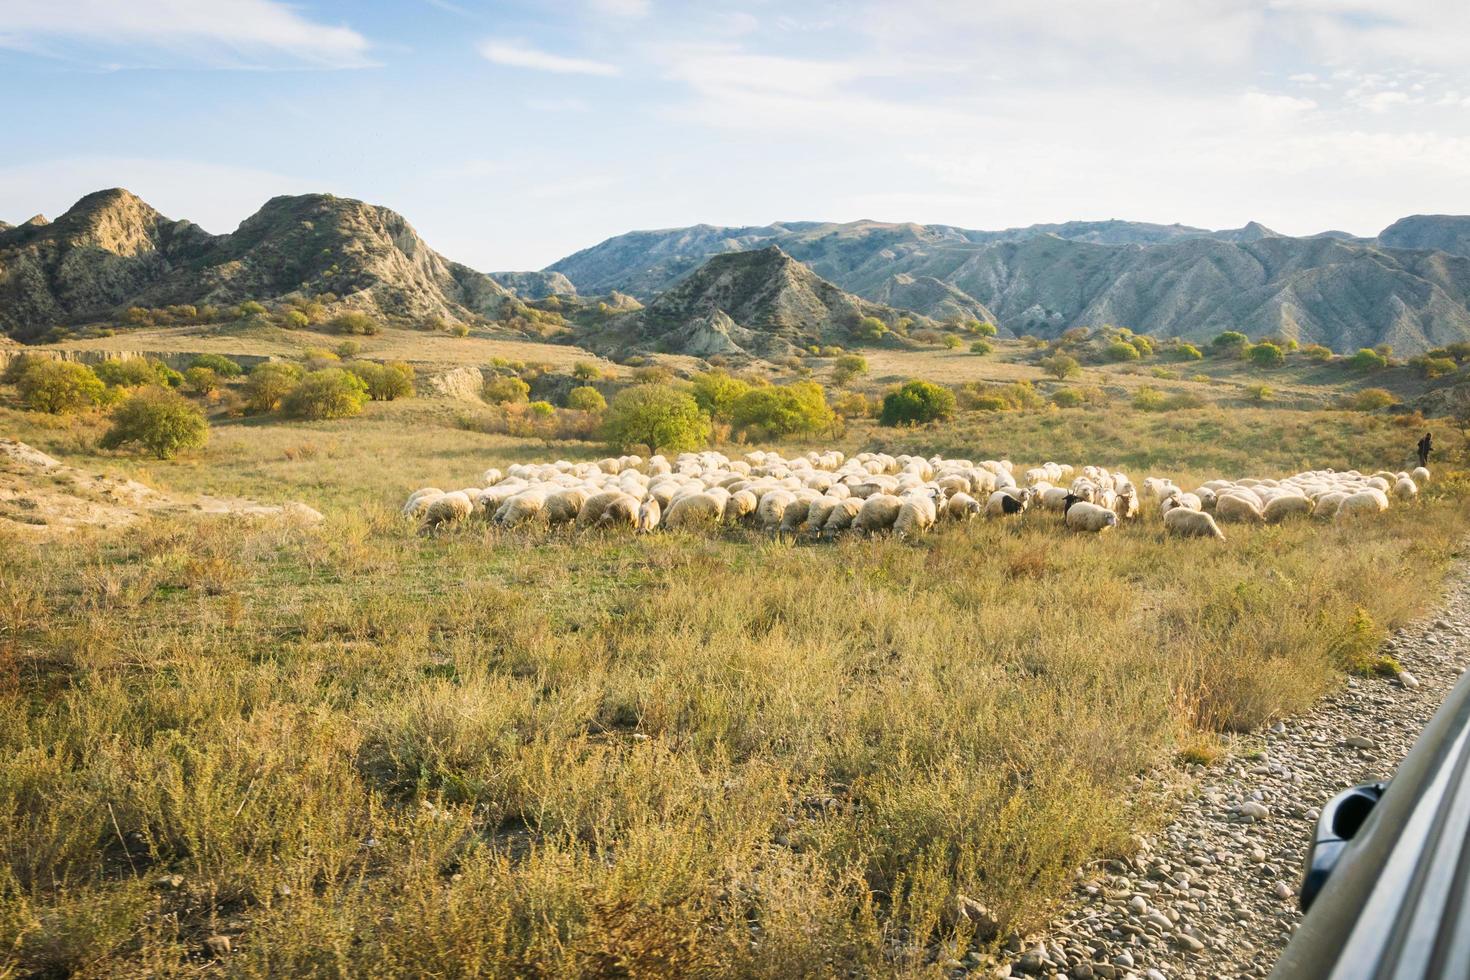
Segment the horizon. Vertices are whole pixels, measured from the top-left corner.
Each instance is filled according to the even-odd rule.
[[[139,0],[123,15],[94,0],[20,1],[0,9],[0,76],[28,97],[14,111],[8,160],[0,169],[0,219],[17,224],[38,212],[54,218],[87,192],[122,185],[166,215],[223,235],[276,194],[329,193],[387,207],[405,216],[438,253],[483,271],[537,269],[626,231],[803,221],[941,224],[983,231],[1063,222],[1121,220],[1228,230],[1255,220],[1284,235],[1307,236],[1331,230],[1369,238],[1404,215],[1466,213],[1464,182],[1470,175],[1470,72],[1458,56],[1470,39],[1470,12],[1443,1],[1196,2],[1159,13],[1136,3],[989,4],[983,11],[944,1],[808,5],[796,16],[757,0],[712,13],[658,0],[383,4],[225,0],[183,7],[175,0]]]

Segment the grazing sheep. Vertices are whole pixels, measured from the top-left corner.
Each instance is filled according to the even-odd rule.
[[[1352,521],[1364,516],[1375,515],[1387,510],[1389,506],[1387,496],[1375,487],[1359,491],[1348,496],[1339,505],[1335,518],[1339,522]]]
[[[661,508],[656,500],[650,499],[643,502],[638,511],[635,523],[635,530],[639,533],[649,533],[659,526],[661,519]]]
[[[1314,508],[1313,502],[1304,496],[1290,494],[1286,494],[1272,498],[1264,507],[1262,515],[1266,523],[1276,524],[1293,517],[1307,517],[1311,515]]]
[[[1215,517],[1222,522],[1245,523],[1262,523],[1264,518],[1259,505],[1251,498],[1232,493],[1217,497]]]
[[[795,495],[789,491],[782,489],[776,489],[762,495],[756,511],[756,521],[759,527],[769,530],[778,530],[787,507],[796,501]]]
[[[1125,491],[1117,493],[1114,501],[1113,510],[1121,520],[1131,520],[1137,518],[1140,509],[1136,492],[1130,483]]]
[[[795,535],[806,521],[810,512],[812,501],[808,501],[798,498],[787,505],[783,512],[781,521],[778,528],[778,535]]]
[[[797,530],[812,535],[816,535],[820,533],[832,511],[839,503],[841,498],[830,496],[824,496],[814,501],[809,505],[805,518]]]
[[[618,523],[620,518],[616,514],[611,521],[604,522],[604,517],[610,509],[616,508],[619,512],[631,508],[630,524],[636,523],[636,517],[639,506],[639,502],[629,494],[617,489],[611,489],[594,494],[584,503],[578,514],[576,526],[582,528],[601,526],[605,523]]]
[[[403,507],[401,512],[404,516],[416,519],[423,516],[434,501],[444,496],[445,492],[437,488],[424,488],[411,495]]]
[[[1077,531],[1100,533],[1116,526],[1118,522],[1118,515],[1106,507],[1081,500],[1072,500],[1065,510],[1065,523],[1068,528]]]
[[[942,514],[945,519],[951,521],[971,521],[982,513],[982,508],[979,502],[967,493],[957,492],[946,501]]]
[[[1160,514],[1166,514],[1177,508],[1181,508],[1199,511],[1203,509],[1201,500],[1198,495],[1179,491],[1175,488],[1174,492],[1160,500]]]
[[[674,500],[663,517],[662,524],[672,530],[703,527],[712,527],[718,524],[723,516],[724,502],[712,492],[700,492],[683,495]]]
[[[991,494],[986,503],[985,510],[987,517],[994,518],[1017,515],[1023,513],[1030,505],[1032,498],[1029,493],[1012,494],[1004,490],[997,490]]]
[[[1393,489],[1394,494],[1400,499],[1405,501],[1414,499],[1418,494],[1419,490],[1414,480],[1406,476],[1397,480]]]
[[[468,495],[459,490],[433,498],[423,514],[423,529],[430,529],[463,521],[473,513],[474,506]]]
[[[859,512],[852,525],[855,530],[868,534],[892,528],[904,503],[899,497],[889,494],[876,494],[865,499]]]
[[[1225,537],[1210,514],[1178,506],[1164,515],[1163,520],[1166,533],[1184,537],[1210,537],[1224,542]]]
[[[1429,485],[1430,479],[1430,472],[1425,466],[1419,466],[1410,472],[1410,478],[1419,486]]]
[[[493,524],[509,527],[517,526],[543,517],[548,495],[538,490],[526,490],[506,500],[496,512],[493,518]]]
[[[842,498],[833,509],[824,523],[821,530],[821,536],[825,539],[830,539],[851,528],[865,502],[855,497]]]
[[[583,505],[590,495],[589,491],[581,487],[571,487],[552,494],[547,497],[544,509],[544,518],[548,524],[555,525],[570,523],[575,521]]]
[[[1315,518],[1323,520],[1335,518],[1342,502],[1351,494],[1344,492],[1331,492],[1324,494],[1317,498],[1313,514]]]
[[[748,489],[731,492],[731,498],[727,501],[724,512],[725,523],[732,524],[745,519],[756,512],[760,500],[755,493]]]
[[[934,496],[927,492],[918,492],[906,497],[894,521],[894,531],[901,539],[927,532],[937,521],[937,511]]]

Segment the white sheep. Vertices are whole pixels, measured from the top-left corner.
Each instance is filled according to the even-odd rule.
[[[635,521],[635,530],[639,533],[649,533],[659,526],[661,521],[661,508],[656,500],[650,499],[641,503]]]
[[[664,526],[672,530],[703,527],[712,527],[720,523],[724,509],[724,501],[714,493],[707,491],[682,495],[673,501],[664,515],[662,522]]]
[[[1080,500],[1072,503],[1065,511],[1065,523],[1068,528],[1078,531],[1100,533],[1116,526],[1118,522],[1118,515],[1107,507]]]
[[[1236,493],[1229,493],[1218,496],[1214,516],[1222,522],[1247,523],[1262,523],[1265,519],[1255,498]]]
[[[855,530],[868,534],[892,528],[904,503],[899,497],[889,494],[881,493],[867,497],[852,525]]]
[[[1226,538],[1210,514],[1200,511],[1182,507],[1177,507],[1164,515],[1163,520],[1166,533],[1186,537],[1211,537],[1222,541]]]
[[[1374,486],[1349,495],[1341,502],[1334,518],[1340,522],[1352,521],[1365,516],[1375,515],[1387,510],[1389,505],[1386,494]]]
[[[1310,516],[1315,508],[1313,502],[1305,496],[1294,494],[1283,494],[1268,501],[1262,511],[1262,515],[1266,523],[1279,523],[1290,518]]]
[[[1398,479],[1395,484],[1393,490],[1394,494],[1401,500],[1411,500],[1417,496],[1419,491],[1415,481],[1406,476]]]
[[[506,500],[494,514],[493,523],[511,528],[543,517],[548,495],[540,490],[525,490]]]
[[[432,499],[423,514],[423,528],[429,529],[463,521],[473,513],[474,506],[468,495],[459,490]]]
[[[1410,477],[1417,485],[1422,486],[1428,485],[1430,481],[1430,472],[1425,466],[1420,466],[1411,471]]]
[[[551,494],[546,498],[543,515],[549,525],[558,525],[574,522],[590,494],[588,490],[582,487],[570,487]]]
[[[840,500],[833,508],[821,529],[821,536],[825,539],[832,539],[842,532],[851,528],[865,502],[855,497],[848,497]]]
[[[963,492],[957,492],[946,500],[942,514],[945,519],[951,521],[971,521],[982,513],[982,508],[979,502],[967,493]]]
[[[933,527],[937,519],[937,510],[934,496],[929,492],[922,491],[911,494],[905,498],[895,519],[893,527],[895,534],[901,538],[905,538],[921,534]]]

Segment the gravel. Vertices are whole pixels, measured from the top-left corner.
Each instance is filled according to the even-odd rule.
[[[1321,805],[1344,788],[1389,777],[1470,661],[1470,568],[1453,576],[1447,601],[1433,616],[1400,630],[1387,641],[1385,651],[1409,670],[1395,678],[1351,678],[1306,714],[1280,723],[1242,742],[1240,752],[1218,766],[1162,775],[1151,788],[1178,806],[1171,823],[1156,833],[1139,838],[1139,852],[1131,860],[1103,862],[1081,870],[1070,908],[1043,934],[1025,938],[1026,956],[1004,960],[990,975],[1166,980],[1266,977],[1300,921],[1296,894],[1309,837]]]

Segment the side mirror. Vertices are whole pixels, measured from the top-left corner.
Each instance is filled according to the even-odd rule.
[[[1348,844],[1355,836],[1387,788],[1387,782],[1358,785],[1333,797],[1321,811],[1306,860],[1303,881],[1300,890],[1299,904],[1303,912],[1308,911],[1330,875]]]

